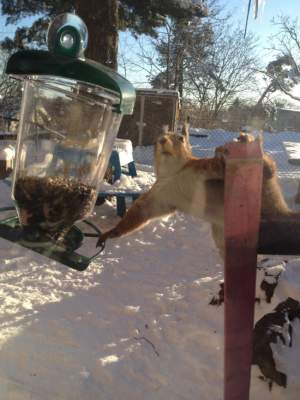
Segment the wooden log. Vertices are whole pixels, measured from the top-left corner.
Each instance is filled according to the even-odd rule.
[[[225,242],[225,319],[224,380],[224,400],[249,400],[250,375],[252,356],[252,336],[254,317],[258,233],[259,229],[261,206],[262,160],[262,152],[259,141],[248,143],[229,143],[226,148],[225,207],[224,220]]]
[[[300,255],[300,213],[296,213],[287,217],[265,218],[261,220],[260,226],[258,248],[257,252],[260,254],[292,255]]]

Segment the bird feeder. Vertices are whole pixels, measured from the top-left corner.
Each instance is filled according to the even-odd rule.
[[[123,115],[132,113],[135,99],[135,90],[129,82],[114,71],[98,63],[84,58],[84,51],[87,46],[88,34],[86,25],[78,16],[71,14],[61,14],[49,26],[47,41],[49,51],[31,50],[20,51],[12,55],[8,61],[6,69],[7,74],[23,81],[23,92],[12,187],[12,196],[17,210],[18,218],[2,221],[0,235],[40,252],[79,269],[87,266],[87,259],[74,253],[74,249],[78,248],[82,241],[82,234],[74,224],[88,217],[93,210],[101,182],[107,167],[113,144],[117,134]]]

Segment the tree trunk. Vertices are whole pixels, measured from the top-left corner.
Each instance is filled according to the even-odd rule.
[[[184,78],[183,74],[184,70],[183,63],[184,60],[182,59],[184,58],[183,53],[180,61],[179,68],[178,74],[179,73],[178,85],[178,89],[181,100],[182,102],[183,100],[183,84]]]
[[[262,103],[264,99],[269,92],[273,90],[273,82],[271,82],[264,91],[260,97],[256,104],[256,106],[261,106]]]
[[[75,0],[75,8],[78,15],[83,19],[87,26],[89,34],[88,48],[85,53],[86,57],[93,60],[98,61],[107,66],[116,70],[117,66],[118,38],[118,4],[117,0],[90,0]]]

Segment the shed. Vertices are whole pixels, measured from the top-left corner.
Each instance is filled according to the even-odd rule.
[[[293,109],[277,108],[275,118],[275,127],[277,131],[283,131],[285,130],[299,132],[300,120],[300,111],[298,110]]]
[[[133,114],[124,116],[119,131],[118,138],[131,139],[133,146],[142,145],[144,146],[153,144],[157,138],[166,129],[171,131],[175,131],[179,110],[179,94],[176,90],[156,89],[136,89],[136,101]]]

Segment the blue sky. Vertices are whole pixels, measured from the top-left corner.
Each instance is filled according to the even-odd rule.
[[[270,21],[282,14],[294,17],[300,16],[300,0],[262,0],[258,19],[254,20],[253,12],[251,12],[249,20],[248,29],[256,34],[260,40],[262,46],[267,46],[268,37],[277,30],[275,28]],[[222,0],[219,2],[229,9],[234,10],[235,19],[245,25],[248,4],[248,0]],[[254,0],[251,1],[254,3]]]
[[[269,38],[271,34],[275,33],[276,29],[272,24],[271,20],[282,14],[294,17],[300,16],[300,0],[260,0],[263,5],[260,9],[258,20],[254,20],[253,11],[252,11],[249,19],[248,30],[255,33],[258,40],[259,50],[264,57],[266,57],[266,65],[269,60],[266,51],[264,50],[270,43]],[[248,0],[219,0],[220,4],[225,7],[227,11],[232,11],[234,17],[234,22],[244,27],[246,18],[247,10]],[[120,49],[133,54],[138,51],[136,41],[126,33],[122,33],[120,36]],[[7,35],[12,35],[16,27],[12,25],[5,26],[5,19],[0,14],[0,40]],[[142,71],[131,73],[129,71],[127,77],[134,83],[138,85],[144,85],[144,82],[147,80],[145,75]],[[24,22],[28,25],[32,22],[32,18],[27,18]]]
[[[267,49],[270,45],[270,36],[276,32],[276,28],[271,21],[275,18],[281,15],[288,15],[294,18],[295,17],[300,16],[300,0],[261,0],[261,4],[259,11],[258,18],[254,20],[254,13],[252,8],[249,18],[248,27],[248,32],[253,32],[257,38],[258,50],[262,57],[263,64],[267,65],[267,64],[272,58],[271,52]],[[219,0],[219,4],[224,7],[227,12],[231,12],[233,15],[233,20],[236,25],[240,25],[244,30],[247,14],[248,0]],[[120,38],[120,50],[126,54],[128,54],[127,48],[130,48],[132,57],[134,53],[140,51],[135,40],[129,37],[128,34],[121,33]],[[138,86],[146,86],[145,83],[147,81],[146,74],[142,71],[134,70],[132,73],[129,68],[127,71],[127,78]],[[120,73],[124,73],[122,69]]]
[[[249,19],[248,30],[254,32],[260,40],[260,46],[266,46],[271,33],[275,32],[275,29],[271,22],[271,20],[281,14],[288,15],[294,17],[300,16],[300,0],[261,0],[264,6],[260,8],[259,18],[256,21],[253,17],[253,11],[251,14]],[[245,24],[248,0],[219,0],[219,3],[225,7],[229,11],[233,11],[235,22],[243,25]],[[16,25],[11,25],[5,26],[5,18],[0,14],[0,41],[3,37],[12,35],[16,28]],[[25,18],[24,22],[29,25],[34,18]],[[126,34],[122,36],[126,38]]]
[[[300,0],[260,0],[265,5],[261,8],[258,20],[254,20],[252,11],[249,20],[249,31],[254,31],[262,43],[266,43],[270,33],[274,32],[274,28],[270,21],[275,17],[281,14],[285,14],[294,17],[300,16]],[[248,0],[219,0],[219,3],[224,6],[228,10],[232,10],[234,14],[236,22],[240,22],[243,26],[245,24]],[[12,25],[5,26],[5,18],[0,15],[0,40],[7,35],[12,35],[16,27]],[[25,21],[26,24],[30,24],[33,18],[27,18]]]

